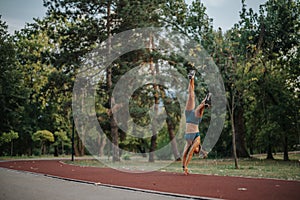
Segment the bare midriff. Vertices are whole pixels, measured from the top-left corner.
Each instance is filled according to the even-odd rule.
[[[186,133],[195,133],[199,132],[198,124],[188,123],[186,123]]]

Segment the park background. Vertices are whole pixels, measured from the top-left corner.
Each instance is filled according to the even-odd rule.
[[[1,77],[0,93],[1,97],[0,146],[0,156],[9,156],[70,155],[72,151],[72,134],[74,129],[74,156],[83,156],[89,154],[82,141],[89,137],[93,137],[93,145],[99,149],[98,156],[111,158],[115,162],[130,159],[130,155],[122,154],[122,150],[141,153],[151,162],[158,160],[180,160],[181,152],[174,147],[166,154],[155,154],[156,150],[162,148],[172,140],[177,132],[181,115],[176,97],[166,95],[167,88],[148,85],[142,87],[134,93],[130,102],[130,113],[137,124],[145,125],[149,123],[149,110],[158,101],[166,111],[168,116],[164,127],[150,138],[133,138],[118,129],[110,113],[110,98],[115,83],[129,70],[145,62],[145,69],[152,73],[150,65],[156,65],[156,74],[164,67],[156,63],[166,62],[184,76],[195,67],[177,55],[162,56],[159,51],[136,51],[124,55],[109,67],[97,90],[97,117],[105,135],[94,135],[92,130],[79,137],[73,125],[72,112],[72,94],[73,84],[83,58],[99,44],[109,37],[126,30],[152,26],[159,27],[163,26],[179,32],[200,43],[214,60],[223,78],[227,101],[227,116],[222,133],[216,145],[209,155],[210,158],[249,158],[255,154],[265,154],[266,159],[274,159],[274,155],[281,153],[282,160],[290,161],[289,152],[299,150],[300,137],[299,124],[299,70],[299,1],[291,0],[269,0],[259,6],[257,12],[247,6],[247,1],[240,1],[239,18],[233,26],[227,30],[213,26],[213,19],[209,16],[203,3],[198,0],[189,3],[179,0],[145,1],[125,0],[113,1],[73,0],[69,1],[47,0],[43,2],[46,10],[45,17],[36,19],[20,30],[10,34],[6,23],[1,17],[0,21],[1,43]],[[204,81],[200,76],[196,83],[196,92],[199,102],[208,90]],[[210,120],[211,114],[207,111],[199,128],[204,139]],[[176,140],[178,148],[183,145],[184,139]],[[107,139],[121,148],[112,148]]]

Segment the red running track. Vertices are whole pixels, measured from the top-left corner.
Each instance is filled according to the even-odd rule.
[[[292,200],[298,200],[300,197],[300,181],[289,181],[269,179],[261,179],[234,177],[208,175],[192,174],[186,176],[180,173],[159,172],[139,173],[127,173],[108,168],[84,167],[77,166],[66,164],[58,160],[32,160],[28,161],[10,161],[0,162],[0,167],[43,174],[53,176],[64,178],[97,183],[97,184],[112,185],[120,187],[126,187],[163,192],[203,197],[217,198],[234,200],[263,199],[270,199],[275,200],[279,199]]]

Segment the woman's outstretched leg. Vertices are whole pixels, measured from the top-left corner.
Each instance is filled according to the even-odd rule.
[[[195,107],[195,100],[194,85],[194,77],[191,77],[190,82],[189,80],[188,94],[189,92],[188,99],[186,105],[186,110],[193,110]]]

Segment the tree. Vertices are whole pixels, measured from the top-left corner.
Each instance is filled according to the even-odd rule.
[[[17,56],[16,57],[19,63],[19,70],[23,77],[23,83],[28,95],[24,104],[24,109],[22,112],[23,116],[19,132],[22,132],[19,142],[27,145],[20,145],[20,153],[28,152],[29,156],[32,152],[32,140],[31,135],[38,130],[45,129],[53,131],[57,130],[61,126],[66,125],[64,119],[68,117],[67,112],[62,112],[68,102],[67,98],[68,96],[65,91],[69,88],[63,81],[63,75],[58,73],[56,68],[53,67],[49,61],[49,57],[45,56],[54,49],[55,45],[50,43],[51,42],[45,31],[40,28],[42,22],[37,20],[35,23],[27,24],[23,30],[17,32],[14,36],[15,48]],[[63,95],[61,91],[64,91]]]
[[[32,135],[32,140],[36,142],[39,142],[40,144],[40,154],[43,155],[46,153],[46,147],[48,143],[50,143],[54,142],[54,137],[53,133],[49,132],[51,131],[45,130],[40,130],[36,132]]]
[[[10,146],[10,155],[13,156],[13,148],[14,148],[13,144],[13,140],[15,140],[19,138],[19,134],[16,132],[12,130],[10,132],[6,133],[7,132],[2,133],[2,135],[0,137],[0,146],[1,148],[4,144],[8,143],[12,144]],[[0,152],[0,154],[3,154],[3,152]]]
[[[62,130],[61,130],[54,132],[54,135],[56,139],[55,138],[55,143],[54,145],[58,148],[60,145],[61,151],[60,149],[61,154],[65,154],[64,148],[66,145],[70,146],[70,142],[71,142],[69,137],[68,137],[66,132]]]
[[[289,160],[288,154],[289,144],[295,136],[296,124],[299,123],[295,117],[299,111],[299,99],[294,95],[297,90],[297,84],[299,87],[299,72],[294,71],[300,66],[295,63],[299,61],[299,46],[300,38],[299,34],[300,18],[300,14],[299,9],[300,5],[299,1],[289,0],[281,0],[275,1],[269,0],[265,5],[261,6],[259,19],[262,42],[261,50],[265,56],[269,61],[264,60],[265,66],[264,79],[272,81],[271,86],[266,93],[271,102],[270,108],[273,110],[273,115],[269,117],[271,121],[279,126],[280,133],[277,134],[280,136],[284,153],[284,160]]]
[[[58,70],[53,73],[53,81],[46,91],[52,90],[58,91],[55,93],[50,93],[51,95],[56,101],[54,108],[49,107],[49,114],[58,109],[57,115],[52,115],[55,121],[61,119],[65,119],[59,123],[62,125],[66,125],[63,129],[70,128],[71,108],[71,97],[73,84],[82,60],[86,55],[89,52],[94,48],[96,44],[101,42],[106,39],[106,17],[107,3],[104,1],[95,2],[90,0],[86,1],[76,1],[78,0],[66,1],[48,0],[43,3],[48,8],[47,15],[40,23],[40,28],[48,33],[46,34],[50,39],[50,43],[55,45],[55,50],[48,52],[45,56],[50,63]],[[85,135],[84,131],[80,130],[80,137],[76,134],[75,149],[76,155],[85,155],[85,150],[84,143],[85,139]],[[54,77],[60,77],[60,85],[56,84]],[[59,102],[64,102],[64,105],[57,108],[56,105],[60,105]],[[54,130],[59,130],[56,126]],[[61,85],[65,85],[62,89]]]
[[[167,129],[169,133],[169,139],[171,142],[171,146],[173,155],[176,161],[180,161],[181,159],[181,153],[178,151],[177,144],[175,137],[176,135],[175,136],[176,131],[178,131],[180,124],[181,114],[180,105],[178,105],[177,99],[172,97],[171,95],[167,95],[166,96],[165,91],[163,91],[163,101],[165,110],[167,114],[166,122],[167,126]]]
[[[111,129],[112,145],[113,162],[118,161],[120,161],[119,148],[119,138],[118,127],[116,121],[114,120],[112,112],[108,112],[110,113],[110,125]],[[111,10],[112,5],[112,1],[109,0],[107,3],[107,11],[106,15],[107,21],[106,28],[108,39],[107,50],[108,48],[108,54],[111,54],[111,43],[112,29],[111,31],[113,24]],[[107,90],[109,93],[109,99],[108,97],[109,105],[112,99],[111,92],[113,90],[112,73],[112,67],[108,67],[106,71],[107,75],[106,77],[107,81]]]
[[[295,7],[300,6],[294,1],[269,1],[265,4],[261,5],[260,14],[254,13],[252,9],[246,9],[245,1],[242,1],[243,5],[242,11],[240,14],[241,20],[235,27],[226,33],[225,38],[230,44],[228,50],[224,49],[218,55],[222,55],[226,54],[232,61],[237,63],[234,73],[228,73],[226,68],[223,69],[225,84],[229,80],[229,86],[236,89],[234,90],[227,89],[227,91],[237,91],[239,99],[237,102],[237,108],[242,108],[245,117],[236,116],[241,119],[245,119],[247,126],[243,129],[248,132],[247,141],[252,153],[254,148],[267,150],[267,158],[273,159],[273,151],[280,150],[284,150],[284,159],[287,160],[288,143],[293,140],[295,141],[295,132],[285,130],[296,130],[297,120],[290,115],[296,116],[295,111],[299,110],[296,105],[297,101],[294,94],[296,90],[297,80],[295,73],[291,68],[295,69],[294,63],[297,59],[296,55],[298,51],[297,44],[299,41],[299,37],[296,32],[299,22],[299,10]],[[282,148],[278,147],[283,143]],[[237,147],[240,142],[237,141]],[[289,108],[297,108],[292,110]]]
[[[277,150],[284,150],[284,160],[288,160],[288,155],[289,143],[295,143],[297,125],[298,121],[295,117],[299,110],[297,96],[295,93],[297,90],[298,80],[295,70],[298,66],[294,64],[299,61],[298,51],[299,37],[297,29],[299,26],[299,2],[291,0],[283,0],[275,1],[271,0],[260,6],[260,14],[255,16],[251,22],[249,17],[246,22],[254,24],[254,28],[249,31],[246,40],[250,43],[247,47],[247,53],[249,60],[248,81],[246,82],[249,86],[249,100],[251,111],[251,115],[257,116],[256,120],[252,119],[249,124],[251,129],[257,132],[257,140],[261,141],[261,146],[267,150],[267,159],[273,159],[272,153]],[[282,148],[279,147],[281,142]]]
[[[27,91],[23,84],[23,76],[20,70],[20,66],[17,59],[17,53],[15,49],[15,45],[12,37],[8,34],[7,29],[6,23],[2,21],[0,15],[0,72],[1,70],[0,79],[0,109],[2,113],[0,121],[0,135],[4,132],[9,132],[10,130],[14,130],[18,131],[16,128],[21,124],[22,112],[24,108],[24,104],[27,98]]]
[[[159,15],[158,13],[161,7],[165,2],[163,1],[143,1],[143,3],[134,0],[132,1],[122,1],[118,4],[117,9],[118,17],[122,20],[117,30],[119,32],[133,28],[140,28],[152,26],[160,26],[161,24],[159,21]],[[149,73],[153,75],[160,73],[159,72],[158,66],[155,61],[152,54],[155,48],[154,43],[154,39],[151,33],[149,33],[149,41],[148,48],[147,52],[137,51],[138,57],[127,56],[127,58],[123,57],[125,59],[120,62],[127,60],[134,66],[140,62],[144,62],[149,64]],[[152,134],[150,142],[149,158],[149,162],[154,162],[154,152],[157,146],[156,142],[157,138],[157,131],[155,125],[152,128]],[[154,84],[153,87],[152,93],[154,97],[154,111],[157,115],[158,109],[158,99],[159,101],[158,92],[158,86]]]

